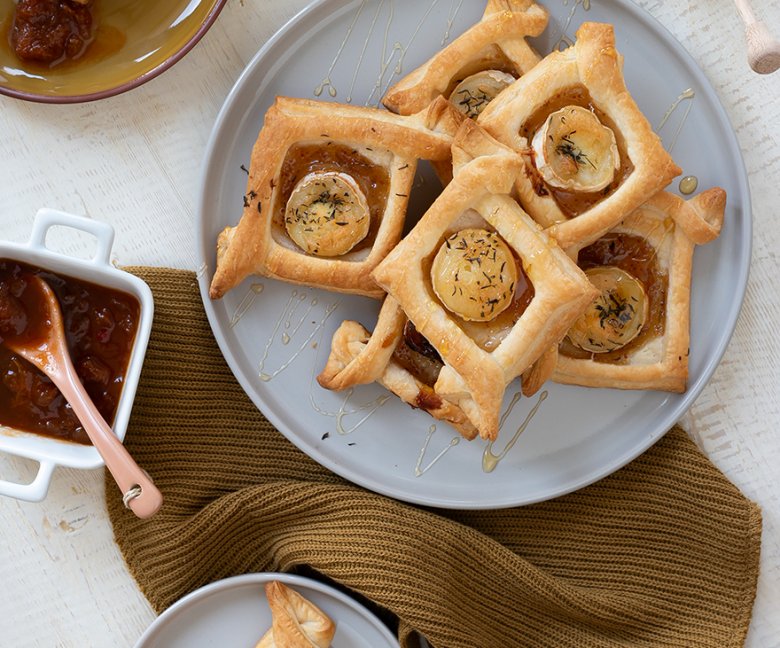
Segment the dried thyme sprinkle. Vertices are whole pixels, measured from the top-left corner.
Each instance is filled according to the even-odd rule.
[[[482,92],[474,94],[468,89],[464,89],[456,93],[460,96],[459,98],[458,105],[463,106],[468,117],[473,118],[478,117],[481,112],[491,99],[486,93]]]
[[[621,328],[631,321],[636,313],[634,306],[626,300],[623,300],[616,296],[614,292],[610,291],[607,298],[607,305],[605,306],[598,304],[595,307],[599,314],[599,323],[602,329],[606,328],[607,323],[614,328]]]
[[[575,134],[577,131],[572,131],[561,138],[562,144],[556,145],[556,153],[570,158],[578,167],[588,163],[593,169],[597,168],[577,144],[571,139],[571,135]],[[562,117],[562,124],[564,118]]]

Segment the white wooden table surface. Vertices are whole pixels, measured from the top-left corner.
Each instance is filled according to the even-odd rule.
[[[115,256],[119,263],[161,265],[195,269],[195,203],[204,148],[218,110],[241,70],[272,33],[306,4],[307,0],[232,0],[200,45],[164,75],[129,93],[96,103],[70,106],[37,105],[0,97],[0,238],[21,242],[28,238],[34,213],[43,205],[108,221],[116,230]],[[747,647],[780,647],[780,340],[776,335],[780,313],[780,72],[764,78],[752,73],[746,63],[741,26],[731,0],[637,0],[678,38],[703,68],[725,106],[738,137],[750,176],[755,234],[751,274],[745,304],[732,342],[714,377],[682,422],[699,445],[730,479],[763,509],[763,531],[759,585]],[[47,500],[34,505],[0,497],[0,648],[43,647],[131,646],[156,616],[128,573],[114,540],[103,501],[103,471],[56,470]],[[753,0],[757,12],[780,36],[780,1]],[[30,478],[33,464],[0,456],[0,476]],[[75,253],[84,249],[84,242],[71,234],[55,240],[55,246]]]

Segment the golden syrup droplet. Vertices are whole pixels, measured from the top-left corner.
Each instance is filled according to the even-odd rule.
[[[681,178],[679,185],[679,189],[681,193],[685,195],[689,195],[695,192],[698,186],[698,177],[691,175]]]

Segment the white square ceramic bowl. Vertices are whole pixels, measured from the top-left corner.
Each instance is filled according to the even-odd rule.
[[[50,209],[40,209],[36,215],[30,240],[24,245],[0,242],[0,258],[22,262],[64,275],[131,294],[140,302],[140,313],[137,331],[113,425],[113,431],[121,442],[125,435],[151,329],[154,308],[151,290],[142,280],[113,266],[109,260],[114,238],[114,229],[108,224]],[[53,471],[57,465],[83,469],[95,469],[105,464],[94,446],[73,443],[13,429],[0,425],[0,451],[38,461],[39,467],[36,477],[28,484],[20,484],[0,479],[0,494],[28,501],[40,501],[46,496]],[[46,236],[49,229],[55,226],[69,227],[93,235],[97,243],[93,257],[85,260],[71,257],[46,248]]]

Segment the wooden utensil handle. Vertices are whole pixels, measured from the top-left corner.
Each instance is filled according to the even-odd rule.
[[[748,0],[734,0],[734,2],[742,20],[746,26],[747,26],[758,21],[757,20],[750,4]]]
[[[759,74],[770,74],[780,68],[780,43],[772,36],[764,22],[757,19],[750,4],[749,0],[734,0],[735,5],[745,26],[748,61],[751,68]]]

